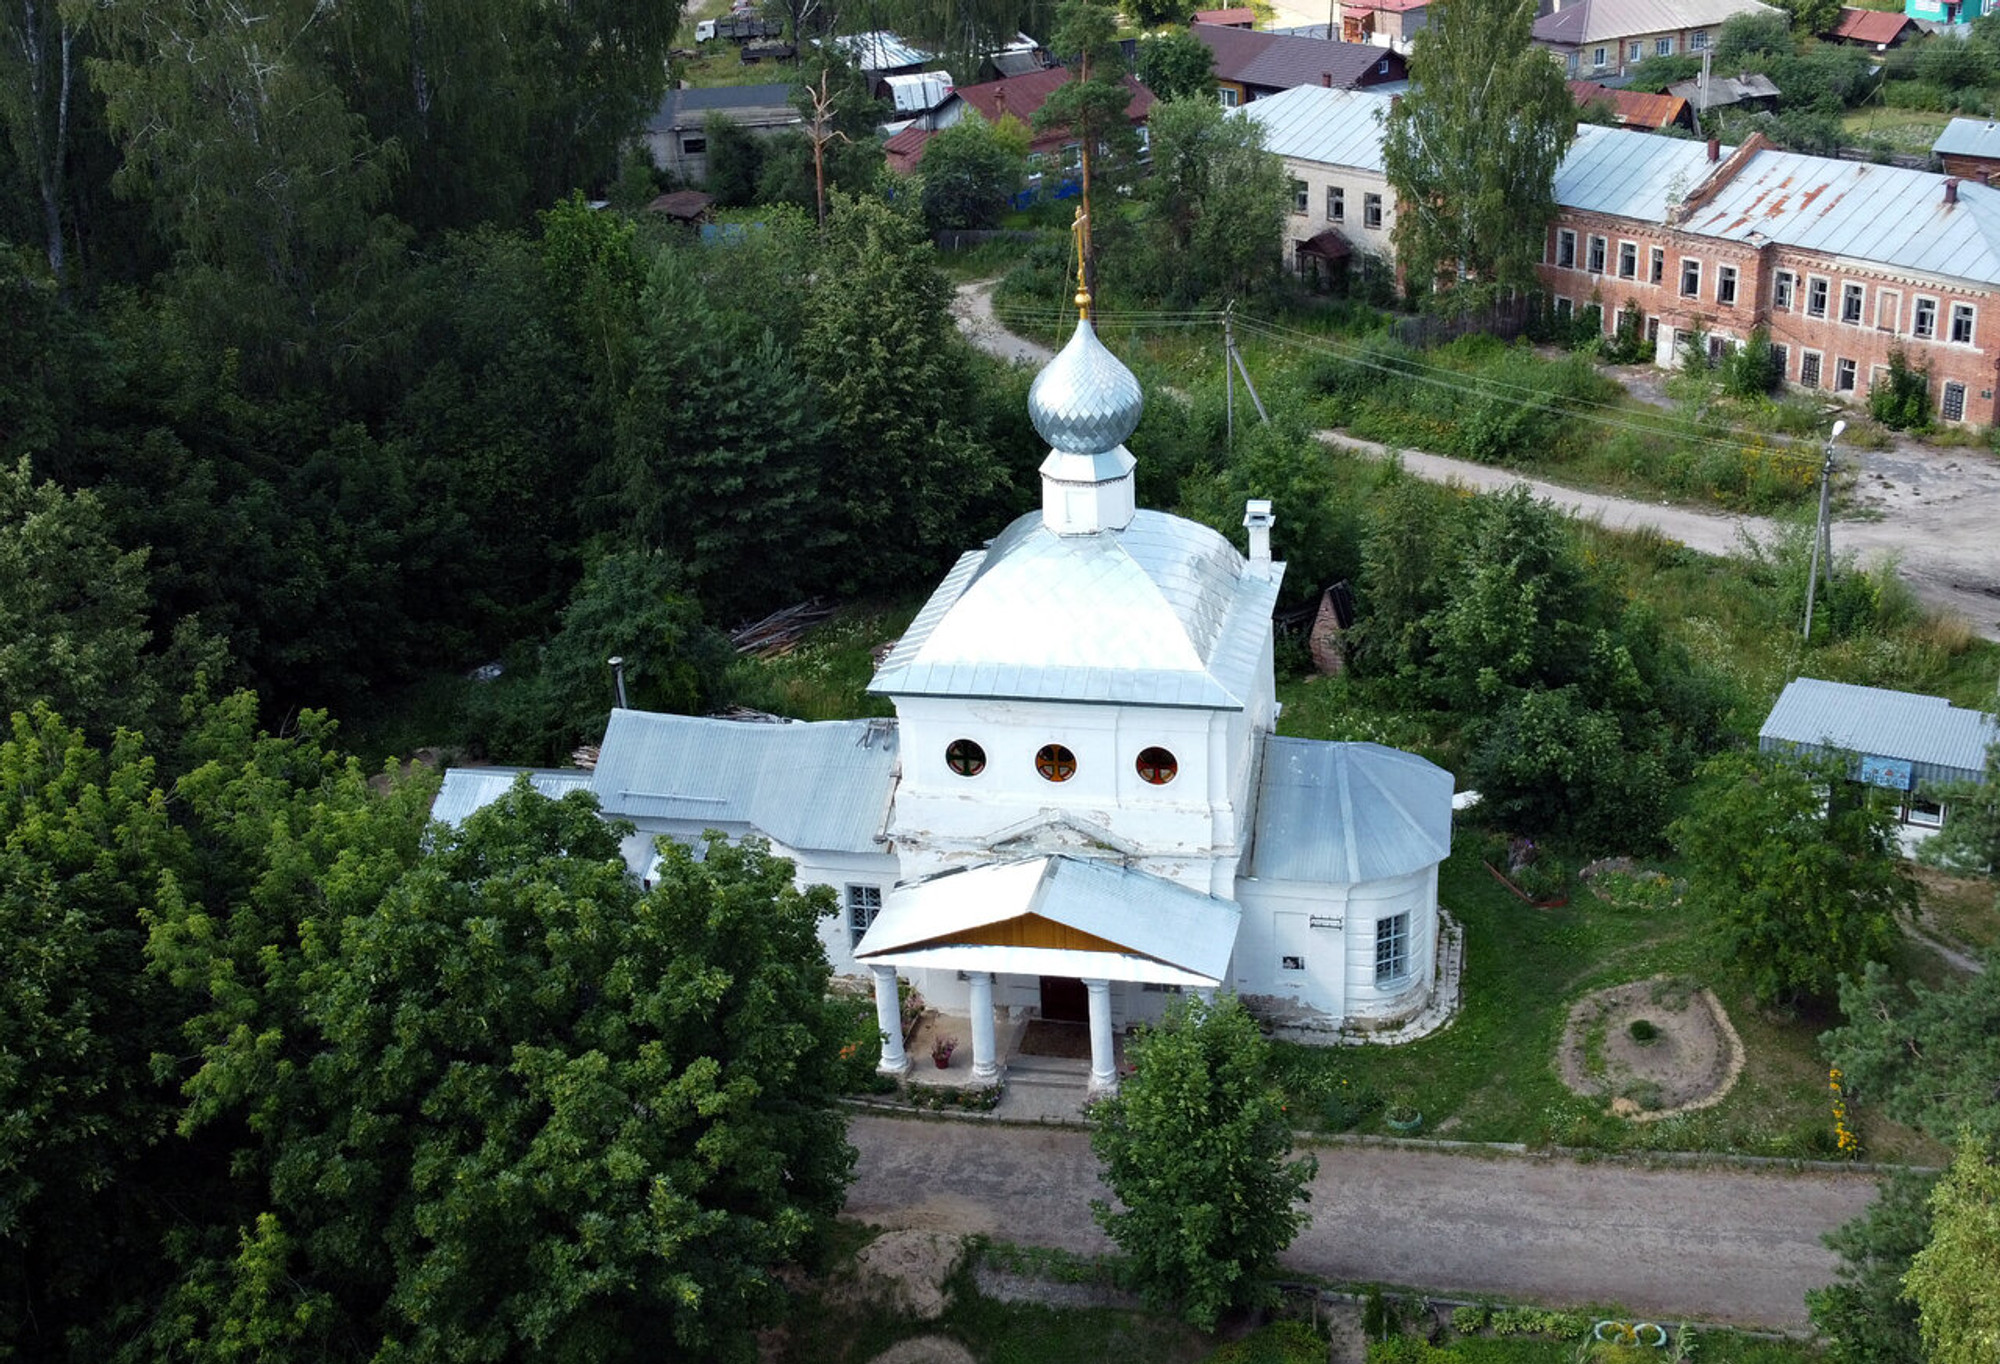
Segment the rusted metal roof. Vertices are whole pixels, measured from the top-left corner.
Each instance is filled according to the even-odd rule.
[[[1915,21],[1905,13],[1842,7],[1840,21],[1833,33],[1833,37],[1849,42],[1868,45],[1887,46],[1900,40]]]
[[[1670,139],[1622,129],[1585,125],[1556,172],[1553,196],[1562,207],[1662,223],[1672,208],[1712,172],[1705,143]],[[1720,155],[1725,159],[1734,148],[1723,148]]]
[[[1201,10],[1196,11],[1192,17],[1192,22],[1224,26],[1246,28],[1254,27],[1256,17],[1254,9],[1245,7]]]
[[[1653,94],[1611,87],[1590,81],[1569,81],[1568,86],[1580,108],[1601,102],[1609,104],[1618,123],[1623,126],[1656,129],[1689,122],[1687,100],[1675,94]]]

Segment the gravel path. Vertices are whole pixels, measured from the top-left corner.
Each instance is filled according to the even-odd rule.
[[[1701,1318],[1791,1331],[1807,1327],[1803,1293],[1832,1279],[1835,1259],[1818,1238],[1864,1209],[1874,1199],[1874,1178],[1859,1173],[1748,1171],[1731,1167],[1646,1169],[1623,1163],[1363,1145],[1322,1147],[1319,1174],[1311,1186],[1311,1221],[1283,1258],[1296,1271],[1342,1280],[1376,1280],[1462,1296],[1485,1293],[1565,1306],[1612,1302],[1652,1318]],[[1085,1132],[1066,1129],[855,1115],[849,1130],[861,1157],[846,1214],[882,1226],[976,1233],[1087,1254],[1111,1249],[1089,1214],[1090,1199],[1106,1197]]]
[[[1859,459],[1853,503],[1866,520],[1837,519],[1832,532],[1836,555],[1858,553],[1865,562],[1896,561],[1899,573],[1926,606],[1960,616],[1983,638],[2000,640],[2000,461],[1981,451],[1936,449],[1901,439],[1888,451],[1843,451],[1843,459]],[[1401,455],[1409,470],[1434,481],[1456,480],[1484,490],[1526,482],[1537,495],[1613,529],[1651,528],[1701,552],[1720,555],[1736,553],[1746,532],[1761,538],[1772,534],[1774,524],[1765,518],[1705,512],[1668,504],[1584,492],[1484,465],[1406,449]],[[1038,365],[1053,357],[1049,348],[1004,330],[991,310],[994,279],[959,285],[954,308],[961,329],[978,348],[1004,358]],[[1322,432],[1327,443],[1363,453],[1382,455],[1385,447],[1336,432]]]

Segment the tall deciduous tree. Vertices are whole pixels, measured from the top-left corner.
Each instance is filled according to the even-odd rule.
[[[1396,237],[1399,261],[1419,287],[1439,283],[1457,305],[1471,304],[1501,289],[1532,289],[1547,225],[1554,215],[1553,177],[1576,134],[1576,109],[1558,65],[1530,41],[1536,0],[1435,0],[1426,29],[1416,38],[1410,60],[1411,90],[1389,113],[1383,153],[1385,175],[1398,195]]]
[[[86,88],[85,63],[90,53],[80,11],[60,0],[10,0],[0,11],[0,124],[37,194],[44,253],[51,273],[60,281],[67,275],[67,181],[77,125],[82,122]]]
[[[134,1280],[156,1287],[157,1236],[167,1210],[137,1172],[151,1149],[171,1130],[174,1095],[151,1079],[151,1055],[175,1049],[170,1002],[160,982],[146,976],[141,913],[179,857],[165,802],[138,736],[124,730],[103,750],[42,705],[15,714],[0,740],[0,1303],[0,1356],[59,1358],[72,1329],[103,1345],[89,1330],[128,1319]]]
[[[1915,888],[1897,855],[1891,814],[1876,794],[1850,783],[1839,765],[1799,758],[1730,754],[1711,761],[1692,808],[1669,831],[1688,863],[1691,897],[1714,915],[1720,959],[1736,963],[1761,1001],[1831,1000],[1843,976],[1859,976],[1869,962],[1885,958],[1896,941],[1895,913],[1915,910]]]
[[[968,110],[956,123],[940,131],[925,144],[920,165],[922,209],[926,223],[936,230],[981,229],[998,225],[1024,175],[1028,142],[1025,127],[1008,115],[998,125],[990,124],[974,110]]]
[[[1141,38],[1137,51],[1137,73],[1141,82],[1161,100],[1200,98],[1215,100],[1214,51],[1186,29],[1175,28]]]
[[[1164,100],[1154,106],[1149,120],[1153,169],[1143,189],[1152,209],[1156,270],[1163,293],[1185,297],[1242,298],[1268,284],[1277,274],[1283,257],[1283,227],[1290,190],[1281,159],[1263,149],[1262,124],[1224,111],[1211,95]]]
[[[1905,1280],[1905,1295],[1917,1304],[1920,1331],[1930,1364],[1988,1364],[2000,1356],[2000,1204],[2000,1143],[1968,1133],[1961,1134],[1954,1162],[1937,1185],[1931,1197],[1932,1231],[1929,1241],[1914,1258]]]
[[[1292,1134],[1279,1091],[1267,1074],[1268,1045],[1239,1001],[1229,996],[1212,1005],[1190,998],[1175,1000],[1159,1027],[1143,1031],[1133,1048],[1135,1071],[1117,1094],[1099,1106],[1091,1143],[1103,1164],[1104,1179],[1123,1207],[1093,1202],[1093,1214],[1131,1261],[1147,1297],[1178,1309],[1191,1324],[1210,1330],[1225,1311],[1265,1299],[1272,1291],[1263,1278],[1307,1218],[1300,1205],[1318,1165],[1313,1156],[1291,1158]]]

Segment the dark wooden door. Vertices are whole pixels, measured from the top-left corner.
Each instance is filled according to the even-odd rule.
[[[1041,1017],[1047,1020],[1079,1023],[1088,1021],[1088,998],[1084,984],[1080,979],[1040,976]]]

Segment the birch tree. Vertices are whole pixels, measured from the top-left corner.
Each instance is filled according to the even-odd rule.
[[[1554,215],[1553,176],[1576,135],[1576,109],[1558,64],[1529,40],[1537,8],[1533,0],[1439,0],[1431,6],[1429,27],[1417,36],[1410,61],[1411,91],[1389,112],[1383,151],[1385,175],[1398,195],[1396,247],[1414,288],[1438,285],[1455,306],[1470,306],[1503,289],[1533,288],[1546,227]]]

